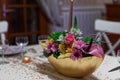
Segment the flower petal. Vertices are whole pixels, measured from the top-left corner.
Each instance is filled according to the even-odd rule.
[[[104,52],[101,46],[94,44],[93,44],[89,52],[89,54],[102,58],[104,58]]]

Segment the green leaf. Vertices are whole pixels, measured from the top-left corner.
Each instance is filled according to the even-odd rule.
[[[56,41],[62,33],[63,32],[54,32],[56,33],[53,33],[49,36]]]
[[[65,36],[67,32],[54,32],[56,33],[52,33],[50,36],[52,39],[59,42],[58,40],[61,35]]]
[[[87,37],[82,39],[85,43],[89,44],[91,40],[91,37]]]
[[[89,44],[92,37],[85,37],[87,38],[82,38],[82,42],[83,41],[88,44]],[[101,45],[100,44],[100,42],[99,42],[94,39],[93,38],[93,43]]]
[[[76,16],[75,15],[74,22],[74,28],[77,29],[78,29],[78,25]]]
[[[45,57],[48,57],[53,54],[49,53],[49,54],[44,51],[43,54]]]
[[[59,51],[58,53],[54,53],[53,56],[56,58],[58,58],[59,54],[60,55]]]

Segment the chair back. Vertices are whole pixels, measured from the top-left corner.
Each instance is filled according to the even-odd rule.
[[[110,21],[97,19],[95,22],[95,30],[99,32],[97,32],[97,37],[100,36],[101,37],[102,35],[102,37],[105,41],[107,45],[109,48],[105,53],[106,54],[110,54],[114,56],[116,56],[116,54],[115,49],[119,46],[120,46],[120,22]],[[117,34],[119,35],[118,38],[118,40],[113,44],[110,40],[110,39],[106,33]]]
[[[6,21],[0,21],[0,33],[4,33],[8,31],[8,22]]]
[[[0,35],[2,43],[3,44],[5,44],[6,37],[5,34],[8,30],[8,22],[6,21],[0,21]]]
[[[117,22],[104,20],[97,19],[95,22],[95,30],[100,31],[107,32],[107,33],[120,34],[120,22]]]

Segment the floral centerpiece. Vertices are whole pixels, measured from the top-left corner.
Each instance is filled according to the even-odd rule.
[[[41,45],[43,48],[44,49],[43,54],[47,57],[48,57],[49,62],[54,66],[57,71],[67,76],[76,77],[83,77],[89,75],[97,69],[97,68],[101,63],[104,57],[104,53],[102,48],[100,44],[101,44],[100,42],[91,37],[82,38],[82,33],[78,27],[77,22],[76,16],[74,20],[74,25],[70,30],[69,32],[65,31],[61,32],[56,32],[50,35],[50,39],[46,40],[46,42],[45,43],[41,43]]]

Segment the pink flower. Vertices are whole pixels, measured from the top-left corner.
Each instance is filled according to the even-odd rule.
[[[49,43],[45,49],[45,51],[48,53],[52,53],[50,52],[54,53],[57,52],[58,48],[58,44],[54,43]]]
[[[80,49],[86,46],[86,44],[82,41],[75,41],[74,46],[75,48]]]
[[[102,58],[104,58],[104,52],[101,46],[94,44],[91,46],[91,48],[88,54],[89,54]]]
[[[65,38],[65,42],[68,44],[73,44],[74,40],[74,35],[72,34],[68,34]]]
[[[72,55],[71,54],[71,59],[76,60],[83,58],[82,57],[82,52],[78,49],[74,49]]]

